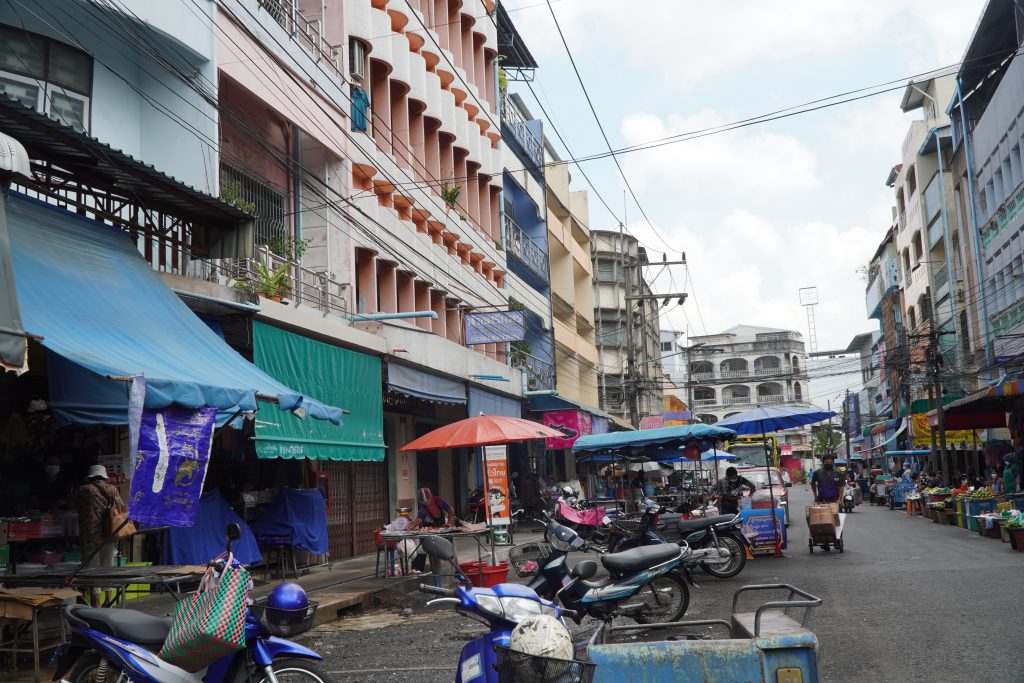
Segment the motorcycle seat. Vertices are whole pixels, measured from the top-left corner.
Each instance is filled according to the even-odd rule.
[[[620,574],[647,569],[674,559],[680,555],[680,548],[674,544],[661,544],[659,545],[644,546],[612,554],[602,555],[601,560],[607,570],[614,574]]]
[[[689,520],[679,520],[677,523],[677,529],[681,532],[693,531],[728,522],[735,518],[735,514],[727,514],[712,517],[691,519]]]
[[[168,635],[172,622],[171,618],[151,616],[136,610],[128,609],[96,608],[83,607],[73,610],[73,616],[86,622],[93,629],[114,637],[142,646],[162,646]]]

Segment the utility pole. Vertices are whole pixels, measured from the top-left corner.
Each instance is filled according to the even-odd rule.
[[[624,236],[624,224],[619,222],[619,239],[621,276],[623,284],[623,306],[626,312],[626,318],[627,368],[621,384],[629,409],[630,421],[634,428],[639,428],[639,413],[637,399],[637,390],[634,384],[635,372],[635,355],[633,321],[633,306],[630,294],[631,279],[626,264],[626,246]]]
[[[844,408],[844,426],[846,453],[847,467],[850,469],[852,460],[851,446],[850,427],[851,416],[850,415],[850,393],[848,388],[845,393]]]
[[[829,418],[828,429],[828,433],[827,454],[834,456],[833,445],[833,424],[832,417],[831,414]],[[832,412],[830,407],[831,399],[827,399],[827,410],[830,414]]]

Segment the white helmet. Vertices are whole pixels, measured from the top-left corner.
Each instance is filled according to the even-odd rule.
[[[561,490],[562,495],[566,497],[571,497],[575,496],[575,492],[573,488],[569,486],[564,486]]]
[[[565,626],[556,617],[544,614],[526,616],[514,629],[510,637],[510,649],[534,656],[566,660],[572,660],[574,656],[574,648],[571,636]]]

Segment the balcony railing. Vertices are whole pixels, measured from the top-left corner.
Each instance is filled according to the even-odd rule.
[[[721,377],[726,379],[733,378],[740,378],[749,376],[749,372],[746,368],[742,370],[722,370],[720,374]]]
[[[750,404],[752,401],[751,397],[748,395],[746,396],[729,396],[724,399],[724,404],[727,405],[746,404]]]
[[[525,367],[527,371],[528,390],[542,390],[555,388],[555,369],[553,365],[531,355],[527,354],[516,354],[514,350],[510,360],[513,367]]]
[[[540,167],[543,163],[542,144],[529,128],[519,111],[508,99],[506,91],[501,91],[501,119],[507,127],[529,161],[535,167]]]
[[[758,395],[757,402],[763,405],[784,403],[784,396],[781,394],[767,394],[763,395]]]
[[[766,376],[780,374],[783,372],[781,366],[777,366],[773,367],[755,367],[755,375],[760,376]]]
[[[703,372],[701,373],[693,373],[690,375],[691,381],[698,382],[714,379],[714,372]]]
[[[309,52],[315,61],[334,72],[341,80],[345,80],[341,72],[339,61],[339,49],[328,44],[323,34],[321,20],[309,20],[298,10],[298,0],[258,0],[258,4],[280,25],[288,32],[291,38]]]
[[[713,406],[718,404],[718,400],[713,398],[709,399],[694,399],[693,403],[695,407],[704,407]]]
[[[545,281],[548,281],[548,260],[546,251],[542,248],[505,213],[504,219],[506,244],[507,250],[525,264],[528,268]]]
[[[255,221],[255,244],[271,245],[286,240],[293,235],[288,218],[288,190],[229,163],[222,161],[220,167],[220,190],[221,198],[246,210],[257,217]]]

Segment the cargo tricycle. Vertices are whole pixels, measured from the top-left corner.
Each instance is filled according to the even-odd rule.
[[[821,599],[788,584],[763,584],[741,587],[734,595],[731,620],[717,619],[641,625],[604,625],[593,635],[588,647],[588,657],[595,665],[593,683],[722,683],[738,681],[756,681],[776,683],[813,683],[818,681],[817,638],[806,626],[810,608],[821,605]],[[789,593],[784,600],[768,600],[751,611],[740,611],[739,605],[742,594],[764,594],[769,591]]]

